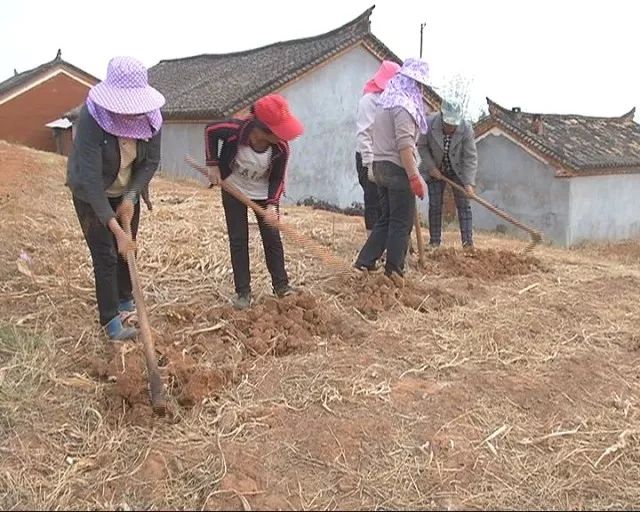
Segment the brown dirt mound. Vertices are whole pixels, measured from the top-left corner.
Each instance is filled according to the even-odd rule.
[[[26,147],[12,145],[0,140],[0,167],[2,171],[0,175],[0,204],[14,196],[18,196],[33,190],[34,181],[39,181],[31,179],[35,176],[40,178],[44,175],[51,176],[54,172],[49,164],[63,165],[65,161],[60,155],[34,150]]]
[[[474,278],[487,281],[511,276],[524,275],[540,271],[546,271],[540,260],[534,256],[518,254],[510,251],[489,249],[478,249],[473,253],[468,253],[452,248],[443,248],[427,255],[427,272],[450,276]]]
[[[314,346],[318,337],[324,338],[347,333],[351,330],[342,319],[337,318],[327,307],[322,305],[309,293],[300,293],[280,300],[270,299],[254,306],[248,311],[238,312],[229,307],[224,308],[219,314],[222,319],[227,320],[250,353],[257,355],[272,353],[277,356],[283,356],[294,353],[307,352]]]
[[[123,344],[113,346],[105,359],[97,358],[90,362],[89,371],[93,377],[114,383],[106,395],[108,409],[124,410],[126,419],[133,424],[146,424],[154,418],[150,405],[146,367],[143,351],[140,345]],[[180,406],[191,407],[199,404],[206,398],[217,396],[228,380],[228,375],[221,371],[199,364],[189,356],[169,348],[161,350],[160,369],[168,396],[173,397]]]
[[[277,300],[271,298],[247,311],[239,312],[229,307],[211,310],[206,314],[217,321],[224,320],[228,323],[222,330],[243,343],[249,355],[267,355],[284,356],[295,353],[307,353],[315,347],[319,339],[352,333],[354,328],[335,316],[330,309],[320,303],[311,295],[303,293]],[[141,344],[115,344],[110,346],[107,353],[90,361],[89,372],[94,378],[105,380],[113,384],[106,392],[108,409],[125,412],[126,420],[136,424],[146,424],[153,419],[150,402],[145,360]],[[216,397],[222,388],[236,378],[242,364],[215,369],[210,360],[220,354],[212,354],[208,347],[198,344],[204,351],[193,350],[188,354],[164,342],[160,337],[156,342],[159,366],[165,382],[168,396],[174,398],[179,406],[192,407],[201,403],[204,399]],[[193,318],[193,313],[176,310],[173,320],[180,322]]]
[[[196,364],[195,361],[182,361],[175,359],[169,363],[168,367],[169,377],[172,384],[177,401],[181,406],[190,407],[199,404],[204,398],[216,396],[224,386],[227,380],[226,375],[219,371],[202,365]]]
[[[332,292],[339,296],[344,304],[353,307],[368,319],[375,320],[382,313],[399,305],[407,307],[423,313],[444,309],[467,303],[466,298],[454,294],[441,288],[424,284],[407,279],[403,288],[399,288],[388,278],[381,273],[367,277],[351,276],[340,282],[335,282],[326,290]]]
[[[144,358],[141,351],[129,344],[114,344],[105,358],[95,358],[89,362],[89,374],[93,377],[113,384],[105,393],[106,409],[116,412],[116,417],[124,411],[126,422],[145,425],[151,422],[153,418],[148,390],[148,386],[144,363]]]

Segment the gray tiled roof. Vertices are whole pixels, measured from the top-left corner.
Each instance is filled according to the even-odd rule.
[[[477,129],[478,135],[496,124],[526,145],[558,162],[569,170],[581,172],[633,168],[640,168],[640,125],[634,121],[635,108],[620,117],[593,117],[589,116],[530,113],[506,109],[487,98],[490,115],[478,122]],[[536,130],[536,123],[541,123],[542,131]]]
[[[263,47],[236,53],[204,55],[172,60],[163,60],[149,70],[150,83],[164,94],[167,101],[163,109],[163,116],[168,119],[205,119],[230,116],[246,107],[265,94],[269,93],[301,75],[345,49],[362,41],[380,58],[402,62],[381,41],[371,34],[369,18],[375,7],[371,7],[361,15],[344,26],[319,36],[277,43]],[[427,99],[439,106],[440,98],[433,90],[427,90]]]
[[[30,80],[57,67],[61,66],[91,79],[97,83],[99,80],[88,73],[65,61],[61,57],[59,52],[56,58],[37,67],[17,74],[1,82],[0,83],[0,95],[4,94],[12,90],[25,84]]]

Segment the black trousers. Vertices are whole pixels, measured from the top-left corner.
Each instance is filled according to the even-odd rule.
[[[222,190],[222,200],[228,231],[235,289],[237,294],[247,294],[251,292],[251,281],[249,251],[248,214],[247,207],[231,195]],[[261,217],[256,215],[264,250],[267,268],[271,276],[274,290],[280,290],[287,286],[289,281],[285,267],[283,247],[279,231],[267,225]],[[266,207],[266,201],[254,201],[262,207]]]
[[[385,250],[387,254],[385,272],[389,276],[393,271],[404,276],[404,266],[415,214],[415,197],[412,191],[404,169],[391,162],[383,161],[374,163],[374,174],[378,184],[379,198],[382,214],[375,225],[371,234],[359,254],[355,265],[372,269]]]
[[[356,151],[356,167],[358,176],[358,180],[363,190],[364,196],[364,212],[365,226],[367,230],[371,231],[381,215],[381,210],[378,197],[378,189],[377,185],[369,180],[367,174],[367,168],[363,166],[361,154]]]
[[[132,296],[132,287],[127,262],[118,254],[116,241],[110,229],[101,223],[90,204],[73,197],[73,203],[86,241],[90,251],[93,264],[97,301],[100,324],[104,326],[118,314],[118,303],[122,300],[130,300]],[[140,212],[140,202],[138,201],[135,205],[131,228],[134,240],[138,231]],[[114,211],[122,200],[122,196],[118,198],[108,198]]]
[[[430,245],[441,245],[443,198],[445,187],[445,182],[429,178],[427,181],[429,197],[429,217]],[[463,246],[473,246],[472,211],[470,201],[468,197],[457,189],[453,188],[453,193],[457,210],[462,243]],[[450,172],[445,172],[445,176],[460,186],[465,186],[455,172]]]

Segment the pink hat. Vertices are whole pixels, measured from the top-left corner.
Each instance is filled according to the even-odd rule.
[[[391,78],[398,72],[401,66],[395,62],[387,60],[384,60],[377,71],[373,78],[366,83],[364,90],[365,93],[376,92],[382,92]]]
[[[300,136],[303,132],[303,124],[290,112],[288,103],[284,97],[278,94],[271,94],[261,98],[255,102],[253,108],[256,118],[265,125],[274,134],[280,139],[284,141],[290,141]]]
[[[118,114],[143,114],[157,110],[165,104],[165,98],[161,93],[149,85],[147,70],[141,62],[131,57],[115,57],[109,61],[106,79],[93,87],[89,93],[89,99],[108,111]]]

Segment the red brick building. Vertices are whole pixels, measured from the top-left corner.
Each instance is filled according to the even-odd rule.
[[[56,58],[31,70],[16,74],[12,77],[0,83],[0,139],[42,150],[67,152],[67,143],[57,147],[53,130],[45,125],[63,117],[65,113],[85,101],[90,88],[98,82],[97,78],[62,60],[60,50]]]

